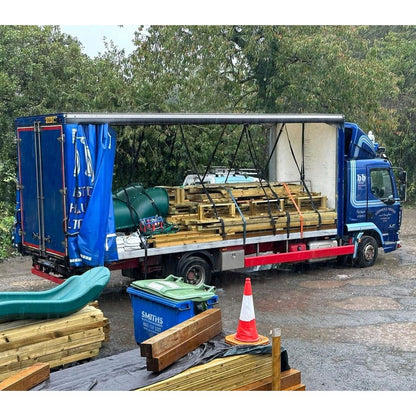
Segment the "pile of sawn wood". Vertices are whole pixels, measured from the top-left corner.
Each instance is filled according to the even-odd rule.
[[[169,214],[166,220],[178,228],[178,233],[153,235],[148,241],[150,247],[162,247],[185,243],[218,241],[227,239],[276,234],[333,227],[336,222],[336,212],[327,208],[327,197],[316,192],[306,192],[302,186],[298,184],[271,183],[267,184],[253,183],[236,184],[174,187],[167,187],[169,198]]]
[[[180,359],[216,336],[222,336],[221,310],[213,307],[141,343],[140,353],[146,360],[146,370],[137,364],[137,350],[126,352],[130,358],[127,374],[122,361],[119,365],[122,379],[130,377],[129,390],[177,390],[181,391],[260,390],[272,390],[277,378],[279,390],[294,391],[305,390],[305,385],[301,383],[301,372],[292,368],[281,372],[281,365],[274,365],[277,351],[280,356],[280,337],[278,349],[271,348],[272,354],[253,354],[247,353],[216,358],[204,364],[195,365],[157,382],[150,376],[150,382],[139,388],[135,368],[140,367],[139,371],[154,375],[163,375],[163,371]],[[50,374],[49,364],[40,362],[18,372],[0,382],[0,390],[27,390],[38,387],[44,381],[48,380],[47,390],[62,389],[68,380],[73,379],[72,373],[76,374],[76,383],[83,385],[81,378],[86,377],[88,386],[91,377],[94,381],[93,386],[100,386],[100,377],[104,377],[104,384],[112,379],[118,387],[117,355],[83,364]],[[98,368],[92,370],[96,362]]]
[[[92,358],[98,355],[103,342],[109,338],[109,323],[95,302],[68,316],[55,319],[46,319],[38,320],[34,319],[18,320],[0,323],[0,381],[5,379],[37,363],[47,363],[51,369],[60,367],[72,363]]]
[[[193,367],[165,380],[141,388],[138,390],[163,391],[183,391],[256,390],[272,390],[272,377],[280,377],[280,389],[296,391],[305,390],[305,385],[301,383],[301,372],[292,368],[280,373],[280,365],[277,375],[272,366],[272,358],[270,354],[248,354],[217,358],[204,364]],[[141,355],[146,358],[148,371],[159,372],[199,346],[221,333],[222,329],[221,313],[220,309],[214,308],[205,311],[145,341],[140,344]]]

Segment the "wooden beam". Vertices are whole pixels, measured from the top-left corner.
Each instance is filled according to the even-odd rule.
[[[48,363],[37,363],[28,368],[22,370],[15,374],[0,382],[0,391],[27,391],[49,378],[50,372],[50,367]]]
[[[222,331],[222,321],[213,324],[200,332],[189,338],[184,340],[158,356],[155,356],[151,358],[147,358],[147,370],[150,371],[157,372],[161,371],[188,353],[192,351],[200,345],[217,335]]]
[[[199,332],[205,328],[211,326],[217,322],[221,322],[221,310],[218,308],[212,308],[202,312],[189,319],[170,328],[142,342],[140,345],[141,356],[150,358],[159,356],[164,352],[176,346],[185,339],[189,338],[194,334]]]

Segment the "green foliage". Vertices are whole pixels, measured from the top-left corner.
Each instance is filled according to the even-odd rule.
[[[16,151],[14,121],[15,117],[69,111],[75,112],[114,109],[113,98],[121,96],[124,85],[116,81],[121,78],[114,55],[104,57],[95,61],[81,52],[80,42],[65,34],[61,33],[59,27],[51,26],[0,26],[0,193],[4,204],[0,213],[0,220],[4,226],[10,222],[10,213],[14,212],[16,181]],[[6,229],[2,227],[2,253],[10,238],[5,237]]]
[[[136,50],[130,57],[125,72],[129,87],[125,101],[136,111],[177,112],[314,112],[345,114],[346,119],[359,123],[364,129],[372,130],[378,135],[396,130],[397,124],[394,107],[399,90],[398,86],[399,78],[387,64],[374,53],[373,42],[366,38],[364,28],[347,26],[153,26],[136,31]],[[117,177],[130,176],[134,172],[136,180],[164,180],[172,177],[164,168],[173,169],[176,179],[189,163],[188,157],[174,148],[173,155],[170,149],[171,139],[162,133],[154,142],[149,136],[139,146],[136,141],[144,133],[138,133],[134,139],[130,134],[120,136]],[[216,143],[218,134],[198,134],[194,136],[192,155],[198,161],[207,160]],[[224,146],[222,163],[228,166],[235,147],[235,140],[227,140]],[[249,163],[250,155],[245,153],[242,163]],[[137,162],[141,165],[138,171],[133,168]]]
[[[0,217],[0,262],[4,260],[10,256],[14,251],[11,244],[11,233],[14,222],[14,216],[10,215]],[[0,206],[4,204],[0,204]]]

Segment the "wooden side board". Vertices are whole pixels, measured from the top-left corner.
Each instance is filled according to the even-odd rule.
[[[27,368],[22,370],[15,374],[0,382],[0,391],[26,391],[39,384],[49,378],[50,370],[49,364],[45,363],[37,363]]]

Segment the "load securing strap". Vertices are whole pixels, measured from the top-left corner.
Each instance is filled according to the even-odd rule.
[[[294,205],[299,215],[300,221],[300,230],[301,238],[303,238],[303,215],[296,202],[287,184],[286,183],[282,183],[290,199]]]
[[[265,181],[268,187],[275,198],[278,211],[280,211],[280,199],[277,193],[276,193],[268,180],[264,179],[266,176],[265,171],[261,171],[258,167],[257,157],[255,153],[255,149],[252,136],[249,129],[245,125],[247,139],[248,141],[248,146],[251,158],[256,169],[260,173],[259,178],[259,183],[267,201],[267,207],[271,225],[273,226],[273,234],[276,235],[276,220],[272,213],[271,206],[271,202],[269,197],[264,186],[263,185],[263,181]]]
[[[188,145],[186,141],[182,126],[181,124],[180,126],[181,138],[183,143],[189,159],[192,165],[192,168],[196,174],[200,183],[214,210],[215,217],[220,221],[221,227],[221,235],[225,236],[225,227],[223,219],[219,217],[215,203],[212,198],[203,182],[202,178],[199,174],[194,161],[192,158]]]
[[[305,134],[304,127],[304,123],[302,126],[302,169],[299,168],[299,165],[296,159],[292,145],[289,136],[289,134],[286,127],[285,128],[289,146],[291,151],[292,156],[297,168],[300,175],[300,180],[303,186],[309,197],[311,204],[311,206],[314,211],[318,216],[318,229],[320,228],[322,223],[321,216],[321,215],[318,209],[316,209],[313,199],[312,195],[309,190],[306,184],[304,177],[305,176],[304,169],[304,132]]]
[[[230,196],[236,207],[242,219],[243,223],[243,245],[247,244],[246,243],[246,227],[247,223],[245,217],[240,208],[230,188],[226,188],[226,189],[230,195]]]

